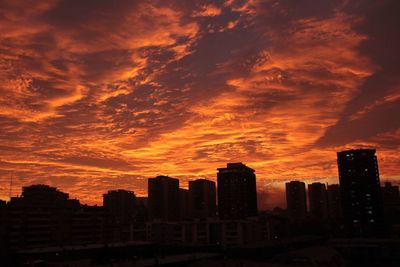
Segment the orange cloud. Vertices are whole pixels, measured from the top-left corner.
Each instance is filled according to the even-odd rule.
[[[216,169],[231,161],[242,161],[256,169],[259,190],[263,195],[263,206],[270,207],[285,202],[280,198],[283,182],[293,179],[337,183],[336,151],[353,147],[377,147],[382,179],[399,180],[399,127],[386,112],[399,108],[399,81],[391,63],[377,61],[373,55],[381,50],[374,50],[367,45],[380,38],[370,38],[372,33],[362,28],[369,23],[368,6],[356,11],[347,1],[338,1],[337,5],[320,4],[304,0],[293,3],[285,1],[226,1],[222,4],[201,2],[154,1],[83,1],[59,1],[42,1],[27,8],[23,1],[11,1],[2,8],[0,21],[0,78],[0,183],[7,184],[11,174],[14,178],[13,194],[18,194],[21,186],[34,183],[46,183],[56,186],[87,203],[101,203],[101,195],[107,190],[122,187],[141,195],[146,194],[146,178],[161,174],[179,177],[184,188],[190,179],[200,176],[215,179]],[[8,199],[8,188],[1,187],[0,199]],[[382,73],[384,77],[374,83],[374,78]]]

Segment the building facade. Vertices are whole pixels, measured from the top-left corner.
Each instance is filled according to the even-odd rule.
[[[179,180],[177,179],[166,176],[158,176],[155,178],[148,178],[148,202],[149,216],[151,220],[157,220],[174,221],[179,220],[180,216],[179,193]]]
[[[305,183],[300,181],[292,181],[285,184],[286,188],[286,194],[287,210],[288,216],[290,221],[297,224],[305,222],[307,218],[307,211],[306,194],[306,190]]]
[[[103,195],[103,206],[105,211],[107,215],[107,226],[109,234],[110,234],[109,239],[111,242],[119,240],[126,241],[132,239],[132,233],[131,226],[134,219],[135,214],[136,210],[136,198],[134,192],[120,189],[118,190],[111,190]]]
[[[191,217],[191,212],[190,197],[189,190],[187,189],[179,188],[179,218],[182,220],[189,220]]]
[[[342,208],[344,219],[345,230],[349,236],[377,236],[382,235],[384,224],[382,198],[381,197],[380,182],[376,152],[374,149],[357,149],[338,152],[337,157],[340,186]]]
[[[400,224],[400,201],[399,186],[392,185],[390,182],[386,182],[382,188],[381,187],[382,196],[384,211],[386,222],[390,225],[396,224]]]
[[[34,185],[23,187],[21,196],[12,198],[6,207],[6,245],[10,251],[16,251],[25,249],[73,245],[78,244],[90,244],[103,242],[104,224],[104,213],[102,207],[90,207],[81,205],[78,200],[73,199],[69,199],[69,195],[54,188],[46,185]]]
[[[191,217],[194,218],[199,218],[216,217],[216,189],[215,182],[209,180],[203,179],[198,179],[193,181],[189,181],[189,191],[190,197]]]
[[[332,185],[328,185],[327,189],[328,203],[328,209],[329,219],[332,223],[337,224],[341,223],[342,217],[342,211],[340,193],[340,186],[337,184],[330,184]]]
[[[118,190],[112,190],[103,195],[103,205],[106,211],[114,217],[118,224],[129,224],[132,220],[135,214],[135,210],[136,198],[134,192],[120,189]]]
[[[242,218],[256,216],[258,212],[257,204],[256,181],[255,171],[242,163],[228,163],[226,168],[219,168],[217,173],[218,191],[218,214],[221,219],[236,218]]]
[[[327,192],[325,184],[321,183],[313,183],[308,185],[309,207],[309,212],[311,221],[326,222],[328,219],[328,203]]]

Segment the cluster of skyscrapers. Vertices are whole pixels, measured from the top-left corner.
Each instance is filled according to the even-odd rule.
[[[70,199],[67,194],[47,185],[36,185],[24,187],[21,196],[13,197],[8,203],[0,201],[0,246],[11,250],[30,249],[40,247],[127,242],[145,242],[213,245],[244,245],[287,237],[294,234],[300,234],[310,226],[316,234],[334,234],[367,237],[384,235],[387,228],[384,213],[394,223],[400,223],[396,215],[400,210],[399,188],[388,184],[381,188],[375,150],[368,149],[340,151],[337,155],[339,175],[339,184],[326,185],[322,183],[309,184],[307,190],[304,182],[294,181],[286,183],[287,210],[259,213],[257,205],[256,178],[255,171],[242,163],[228,163],[225,168],[219,168],[217,174],[217,186],[212,180],[200,179],[189,181],[188,189],[180,188],[178,179],[162,176],[148,179],[148,197],[136,197],[133,191],[119,190],[112,190],[103,195],[103,206],[89,206],[80,204],[78,200]]]
[[[339,227],[342,220],[342,210],[341,203],[340,188],[338,184],[326,185],[322,183],[315,183],[309,184],[306,191],[306,183],[299,181],[292,181],[287,183],[286,184],[286,191],[287,211],[288,217],[294,228],[295,227],[302,228],[307,223],[313,223],[315,227],[320,227],[325,228],[325,230]]]
[[[205,179],[189,180],[188,189],[179,188],[179,179],[166,176],[159,176],[148,179],[148,197],[136,197],[134,192],[120,189],[109,191],[103,195],[103,206],[95,206],[81,205],[77,199],[69,199],[69,195],[47,185],[35,185],[23,187],[21,196],[11,198],[8,203],[2,202],[0,206],[0,236],[2,240],[2,246],[12,250],[29,249],[39,247],[62,246],[84,244],[97,244],[127,242],[149,242],[167,244],[172,243],[206,245],[214,244],[237,245],[270,238],[277,235],[271,229],[271,222],[267,222],[267,215],[258,217],[256,186],[256,178],[254,170],[241,163],[228,163],[226,168],[219,168],[217,173],[218,191],[218,201],[216,182]]]
[[[400,212],[399,188],[388,183],[381,187],[380,182],[377,159],[374,149],[359,149],[357,150],[348,150],[337,153],[337,160],[339,176],[339,184],[326,185],[322,183],[316,183],[308,184],[308,191],[304,182],[298,181],[286,182],[287,213],[290,220],[293,225],[303,227],[307,224],[325,230],[330,230],[341,231],[348,236],[357,236],[362,237],[381,236],[390,231],[391,225],[400,222],[398,216],[394,215]]]
[[[153,220],[157,219],[167,221],[171,221],[192,218],[211,218],[217,216],[216,187],[215,182],[205,179],[198,179],[193,181],[189,181],[189,185],[188,189],[179,188],[179,180],[166,176],[159,176],[148,180],[148,200],[149,218]],[[226,168],[219,168],[217,173],[218,191],[218,217],[222,219],[237,219],[256,216],[258,212],[257,205],[256,178],[254,170],[241,163],[228,163]]]

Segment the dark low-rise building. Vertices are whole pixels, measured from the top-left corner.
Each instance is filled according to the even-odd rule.
[[[386,222],[390,225],[396,224],[400,224],[400,201],[399,186],[392,185],[390,182],[386,182],[383,187],[381,187],[382,196],[385,218],[386,218]]]
[[[0,257],[2,257],[4,258],[6,251],[6,201],[2,200],[0,200]]]
[[[46,185],[34,185],[23,187],[21,197],[12,197],[7,206],[6,232],[7,246],[12,251],[23,249],[54,246],[63,246],[73,243],[72,228],[74,213],[80,208],[80,204],[78,200],[69,199],[69,195],[54,188]]]

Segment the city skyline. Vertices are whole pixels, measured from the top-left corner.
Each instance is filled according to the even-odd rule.
[[[331,189],[335,190],[334,188],[339,186],[340,180],[339,175],[336,182],[328,183],[321,183],[319,179],[310,179],[308,183],[305,179],[301,181],[294,179],[283,181],[282,188],[284,189],[275,191],[275,198],[270,198],[269,196],[265,196],[265,191],[259,191],[255,183],[254,185],[256,188],[256,206],[258,206],[260,211],[272,210],[275,208],[280,208],[287,209],[288,200],[291,204],[294,201],[288,199],[288,192],[292,192],[292,187],[288,188],[288,185],[299,186],[296,184],[303,184],[304,210],[304,217],[307,212],[313,213],[312,212],[311,196],[307,194],[311,193],[310,186],[322,186],[326,194],[325,199],[332,198],[329,194]],[[149,189],[151,184],[158,180],[159,181],[166,179],[176,182],[176,197],[178,197],[178,191],[182,190],[186,191],[190,189],[190,183],[205,181],[213,183],[217,185],[217,180],[210,180],[203,177],[198,177],[188,181],[187,185],[182,186],[178,178],[166,175],[158,175],[155,177],[150,177],[146,179],[147,183],[146,185],[148,189],[145,194],[138,194],[129,188],[117,187],[108,189],[104,192],[101,193],[100,197],[101,201],[94,203],[87,203],[80,201],[80,199],[72,195],[68,191],[68,195],[73,199],[79,200],[82,204],[100,206],[104,201],[104,196],[108,194],[120,191],[120,190],[130,194],[137,198],[149,198]],[[250,168],[241,162],[235,163],[227,163],[227,168],[217,168],[217,174],[223,170],[229,170],[229,168],[239,168],[243,167],[255,173],[257,171]],[[400,185],[395,181],[386,181],[381,179],[381,186],[392,183],[396,186]],[[364,149],[352,149],[339,152],[336,154],[342,154],[354,151],[363,151]],[[47,184],[42,184],[33,184],[24,186],[41,185],[50,186]],[[180,205],[176,204],[181,200],[176,199],[175,207]],[[366,149],[368,151],[376,151],[372,149]],[[218,194],[215,191],[215,198]],[[19,197],[21,195],[15,195],[15,197]],[[326,212],[329,213],[328,206]],[[22,192],[23,187],[19,190]],[[229,179],[233,179],[234,176]],[[333,198],[331,201],[335,201]],[[299,216],[297,213],[295,216]],[[319,214],[318,217],[322,217]],[[217,204],[216,199],[215,202]]]
[[[235,219],[257,216],[258,208],[255,170],[241,162],[226,163],[226,167],[217,169],[217,182],[201,178],[189,181],[188,189],[181,188],[179,179],[163,175],[147,179],[148,190],[146,197],[136,196],[135,192],[122,188],[115,190],[109,190],[103,194],[103,206],[111,212],[115,212],[122,207],[132,213],[134,209],[133,204],[137,199],[149,209],[148,218],[158,220],[183,220],[189,218],[211,218],[217,215],[223,219]],[[333,219],[341,218],[344,207],[346,216],[352,219],[360,220],[359,215],[368,210],[365,216],[369,217],[373,214],[383,218],[383,210],[384,202],[390,210],[399,203],[399,186],[387,182],[380,184],[378,161],[375,149],[351,149],[337,152],[337,163],[339,174],[339,184],[327,184],[316,182],[306,185],[303,181],[293,180],[285,184],[286,206],[288,218],[296,223],[306,219],[322,222],[328,218]],[[46,184],[36,184],[22,187],[22,194],[11,199],[25,197],[45,195],[52,191],[51,195],[56,192],[63,199],[68,199],[70,195]],[[2,199],[2,203],[8,203]]]
[[[277,185],[275,184],[266,190],[257,185],[257,202],[259,207],[263,210],[270,210],[276,207],[286,208],[285,186],[285,182],[296,181],[302,178],[291,177],[291,179],[279,181],[275,183],[282,183]],[[103,203],[102,194],[111,191],[120,189],[135,193],[136,197],[148,197],[148,190],[141,191],[138,193],[131,188],[115,186],[111,188],[105,188],[105,192],[99,192],[99,195],[90,197],[96,199],[96,201],[84,201],[88,198],[83,196],[83,202],[80,198],[82,204],[95,205],[99,205]],[[327,185],[336,185],[340,182],[338,177],[328,179],[320,178],[314,178],[302,179],[307,185],[315,182],[321,182]],[[215,178],[206,178],[203,176],[196,176],[188,180],[184,183],[180,182],[180,188],[187,189],[189,188],[189,183],[200,179],[207,179],[208,181],[217,182],[217,173],[214,174]],[[15,184],[13,184],[12,196],[18,196],[22,191],[23,186],[28,186],[34,184],[26,184],[17,189]],[[382,183],[389,182],[400,185],[396,179],[381,179]],[[168,176],[176,179],[178,177],[171,175],[156,175],[155,177],[159,176]],[[69,192],[72,198],[79,199],[75,194]],[[4,186],[5,189],[9,190],[9,184]],[[0,198],[0,200],[8,200],[8,197]],[[46,184],[56,187],[62,189],[56,185],[52,184]],[[154,178],[154,177],[149,177],[145,180]],[[41,184],[40,182],[36,184]],[[146,187],[147,189],[147,182]]]
[[[339,176],[327,179],[325,178],[299,178],[293,177],[287,180],[283,180],[277,185],[275,184],[269,188],[260,188],[257,183],[256,189],[257,197],[257,205],[263,210],[271,210],[276,207],[286,208],[287,200],[285,196],[285,183],[302,180],[307,186],[313,183],[321,183],[327,186],[332,185],[337,185],[339,182]],[[106,193],[117,190],[125,190],[134,193],[136,197],[148,197],[148,190],[140,191],[138,193],[131,188],[127,188],[116,185],[111,188],[106,188],[104,192],[100,192],[100,195],[96,196],[91,195],[90,199],[96,199],[96,201],[90,202],[84,201],[88,197],[83,196],[83,200],[73,194],[68,193],[72,198],[80,200],[82,204],[93,205],[101,205],[103,201],[102,195]],[[160,177],[167,177],[179,180],[180,184],[178,189],[189,189],[189,183],[192,182],[204,179],[217,183],[217,172],[215,172],[215,179],[202,176],[196,176],[188,180],[184,184],[178,177],[171,175],[157,175],[154,177],[143,178],[146,180],[146,189],[147,187],[147,181]],[[29,186],[35,184],[26,184],[16,190],[16,188],[11,188],[12,196],[19,196],[19,193],[15,194],[16,191],[21,192],[24,186]],[[381,179],[383,184],[386,182],[397,184],[399,184],[396,179]],[[10,184],[3,187],[9,190],[11,186],[16,187],[16,184]],[[53,186],[62,189],[54,184],[39,183],[38,184],[43,184]],[[0,198],[0,200],[10,200],[6,197],[4,198]],[[13,179],[8,182],[13,183]],[[307,202],[306,208],[308,208],[308,204]],[[216,171],[217,171],[221,168],[217,168]]]
[[[299,265],[354,266],[400,266],[400,0],[394,0],[105,0],[0,0],[0,266],[6,266],[239,266],[295,266]]]
[[[324,248],[326,242],[339,242],[337,247],[353,243],[359,249],[369,244],[367,252],[371,253],[372,244],[392,244],[390,248],[396,248],[400,234],[398,226],[400,205],[399,187],[388,183],[380,185],[378,161],[375,149],[356,149],[337,152],[337,164],[339,172],[339,184],[327,185],[313,182],[306,187],[303,181],[292,181],[286,184],[287,209],[260,210],[257,206],[256,177],[254,169],[241,162],[227,163],[225,167],[217,169],[217,185],[212,181],[201,179],[189,182],[189,190],[180,188],[179,179],[163,176],[148,179],[148,198],[136,197],[134,192],[122,189],[109,191],[103,195],[103,206],[82,205],[79,200],[70,198],[69,194],[47,185],[34,185],[23,187],[21,196],[11,198],[10,202],[0,201],[0,250],[6,263],[18,266],[22,263],[33,263],[38,257],[44,262],[55,261],[65,263],[85,259],[91,263],[112,262],[150,262],[150,266],[160,266],[158,248],[169,248],[173,251],[162,250],[162,259],[176,257],[178,250],[182,255],[174,259],[178,262],[199,261],[195,253],[202,250],[204,257],[220,257],[232,248],[236,255],[249,256],[248,249],[268,253],[268,249],[275,248],[292,251],[294,244]],[[333,262],[338,262],[338,257],[327,256]],[[363,254],[352,260],[364,261]],[[384,259],[397,258],[388,254]],[[190,250],[190,254],[184,254],[185,248]],[[310,258],[317,258],[318,254],[311,254]],[[210,255],[203,251],[215,251]]]
[[[13,195],[19,194],[21,186],[38,183],[50,184],[89,204],[100,203],[102,192],[123,187],[145,196],[147,178],[162,175],[176,176],[186,188],[189,180],[201,177],[216,181],[215,170],[228,162],[244,162],[256,170],[258,190],[266,202],[282,202],[283,183],[292,180],[337,183],[335,152],[356,147],[377,148],[380,161],[381,180],[400,181],[400,123],[397,117],[400,113],[399,64],[398,1],[350,1],[334,0],[327,3],[306,0],[296,1],[174,1],[48,1],[30,2],[3,1],[0,5],[0,185],[0,199],[8,199],[11,177]]]

